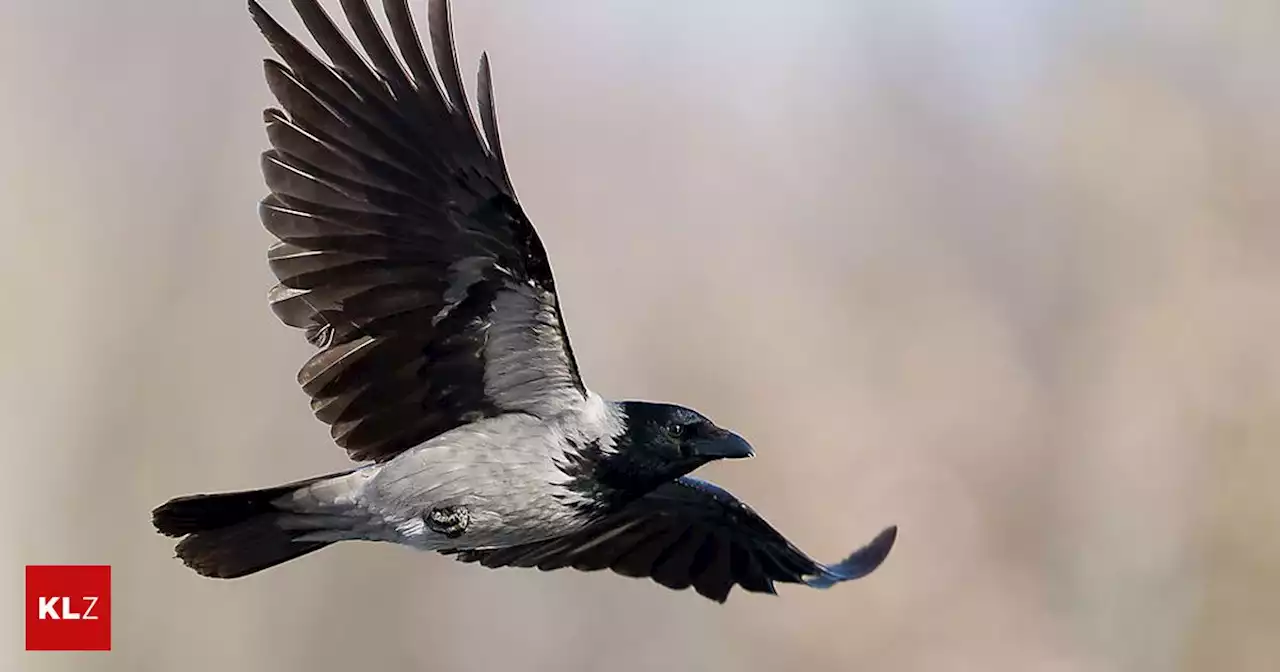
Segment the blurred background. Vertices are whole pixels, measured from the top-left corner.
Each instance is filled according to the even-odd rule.
[[[608,397],[680,400],[739,430],[759,447],[755,460],[705,469],[819,559],[836,560],[891,522],[902,526],[897,548],[873,576],[826,592],[783,586],[780,599],[735,592],[726,606],[607,573],[489,571],[393,546],[346,544],[239,582],[201,580],[172,559],[171,541],[151,532],[149,509],[176,494],[267,486],[346,465],[293,379],[311,346],[270,315],[257,155],[267,144],[258,112],[271,103],[259,66],[268,53],[240,1],[5,2],[0,4],[0,402],[4,455],[0,668],[25,671],[654,670],[1131,671],[1280,669],[1280,223],[1280,5],[1274,2],[808,0],[796,2],[455,1],[455,26],[469,87],[481,49],[493,56],[502,134],[519,194],[551,253],[575,349],[590,386]],[[114,650],[109,653],[22,653],[22,565],[109,562],[114,568]],[[289,27],[301,26],[286,1],[265,3]]]

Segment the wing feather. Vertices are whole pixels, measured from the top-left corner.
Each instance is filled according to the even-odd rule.
[[[267,296],[273,311],[283,323],[303,330],[318,350],[300,369],[298,379],[318,419],[330,425],[333,438],[356,460],[383,460],[461,424],[508,412],[555,414],[587,398],[574,360],[545,250],[512,190],[498,139],[489,60],[481,59],[479,100],[483,135],[469,107],[459,72],[447,1],[431,0],[428,10],[430,44],[439,78],[435,77],[405,0],[383,0],[390,41],[366,0],[340,0],[354,42],[316,0],[293,0],[293,5],[320,52],[312,52],[252,0],[250,13],[280,60],[266,60],[263,74],[279,105],[263,113],[270,148],[261,155],[261,167],[269,192],[258,209],[264,227],[279,240],[268,252],[268,263],[280,283]]]
[[[536,566],[543,571],[569,567],[588,572],[607,568],[623,576],[647,577],[675,591],[690,588],[716,602],[725,602],[735,584],[750,592],[775,594],[775,583],[798,583],[821,589],[870,574],[885,560],[896,539],[896,527],[889,527],[839,563],[825,566],[801,551],[745,504],[721,488],[692,477],[684,477],[659,488],[585,530],[556,539],[500,549],[451,551],[462,562],[477,562],[487,567]]]

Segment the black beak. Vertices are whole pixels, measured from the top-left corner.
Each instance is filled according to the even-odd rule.
[[[746,440],[734,433],[726,430],[722,430],[711,437],[699,442],[695,447],[695,455],[711,459],[733,459],[748,458],[754,456],[754,450]]]

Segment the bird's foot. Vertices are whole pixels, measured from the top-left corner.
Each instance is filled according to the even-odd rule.
[[[426,524],[429,529],[448,538],[455,538],[461,536],[466,530],[470,522],[470,516],[468,508],[464,506],[447,506],[432,509],[424,518]]]

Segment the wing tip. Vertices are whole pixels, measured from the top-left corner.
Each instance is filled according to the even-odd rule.
[[[824,589],[839,583],[859,579],[875,571],[886,560],[896,541],[898,530],[897,525],[890,525],[877,534],[872,540],[852,553],[839,563],[825,568],[817,575],[804,582],[811,587]]]
[[[265,31],[270,27],[277,25],[270,13],[256,0],[247,0],[247,10],[260,31]]]

